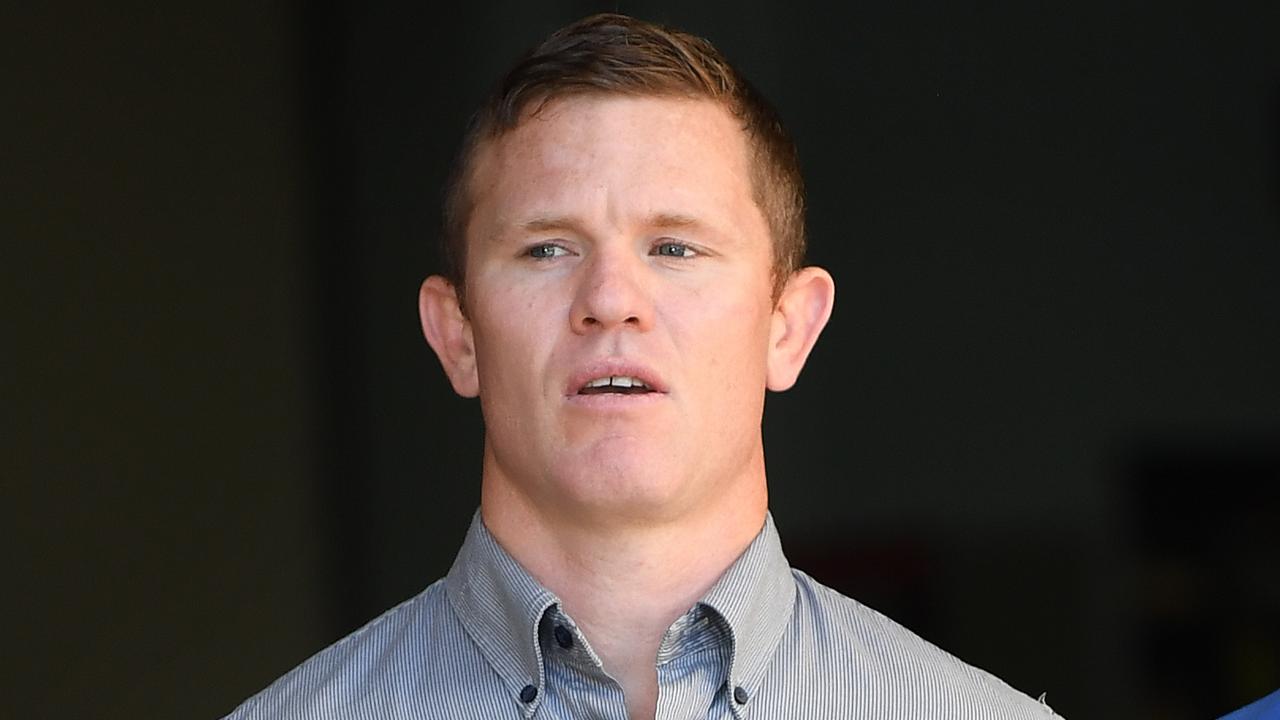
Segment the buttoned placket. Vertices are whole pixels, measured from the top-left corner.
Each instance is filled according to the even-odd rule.
[[[552,713],[548,718],[571,718],[586,717],[604,720],[626,720],[626,704],[622,688],[607,672],[586,638],[573,620],[557,605],[549,608],[539,624],[538,633],[540,654],[543,658],[546,681],[547,707]]]

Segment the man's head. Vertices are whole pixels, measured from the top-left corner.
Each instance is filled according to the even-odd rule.
[[[446,278],[465,296],[466,282],[467,231],[474,206],[472,175],[478,149],[509,132],[553,100],[576,95],[621,95],[639,97],[678,97],[709,100],[727,109],[741,124],[751,147],[750,176],[753,196],[768,222],[773,242],[773,285],[775,298],[788,277],[803,264],[805,252],[805,193],[795,147],[772,107],[706,39],[621,15],[605,14],[588,17],[553,33],[510,70],[476,113],[467,130],[446,187],[442,247]]]
[[[461,267],[467,288],[465,311],[457,283],[435,275],[424,283],[420,299],[424,332],[459,395],[480,397],[486,430],[482,502],[486,515],[499,507],[566,523],[651,522],[705,512],[725,502],[763,514],[765,497],[761,420],[765,389],[784,390],[794,382],[831,310],[834,290],[829,274],[817,268],[787,270],[779,282],[776,231],[762,192],[759,141],[746,130],[740,110],[716,98],[662,87],[653,93],[601,89],[530,97],[506,131],[480,133],[467,153]],[[548,41],[560,49],[549,59],[525,61],[560,64],[563,55],[583,68],[608,64],[618,48],[603,51],[575,43],[574,27],[594,38],[603,26],[672,33],[610,16],[572,26]]]

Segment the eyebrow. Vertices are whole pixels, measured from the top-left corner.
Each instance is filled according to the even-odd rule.
[[[660,213],[649,218],[648,225],[653,227],[665,229],[695,227],[703,225],[699,220],[691,216],[667,213]]]
[[[519,229],[526,232],[537,233],[549,232],[577,228],[579,224],[568,216],[539,216],[518,225]]]
[[[519,228],[524,232],[538,233],[568,230],[577,231],[581,228],[581,223],[575,218],[568,216],[539,216],[519,224]],[[649,217],[644,224],[648,227],[660,229],[675,229],[695,227],[700,227],[705,224],[691,216],[677,213],[661,212]]]

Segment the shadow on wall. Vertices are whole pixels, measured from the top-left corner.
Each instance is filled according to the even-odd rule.
[[[1130,443],[1111,463],[1121,495],[1121,536],[1099,543],[1081,538],[1055,538],[993,528],[979,536],[931,530],[857,531],[787,547],[791,562],[823,582],[899,621],[926,639],[991,672],[1033,697],[1047,691],[1050,704],[1067,717],[1137,717],[1172,720],[1216,717],[1274,691],[1280,681],[1280,579],[1275,558],[1280,547],[1280,438],[1212,442],[1171,438]]]
[[[1155,443],[1137,449],[1126,462],[1131,541],[1136,552],[1134,640],[1142,673],[1139,677],[1141,695],[1148,700],[1143,717],[1176,719],[1215,717],[1273,691],[1280,682],[1280,574],[1276,560],[1280,544],[1280,439],[1210,445]]]

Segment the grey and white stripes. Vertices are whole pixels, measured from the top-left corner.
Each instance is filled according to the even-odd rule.
[[[989,674],[959,661],[882,615],[825,587],[787,564],[771,516],[756,539],[704,597],[667,631],[658,654],[659,719],[836,718],[998,720],[1053,717],[1052,711]],[[449,576],[299,666],[226,716],[231,720],[529,718],[626,718],[623,691],[604,671],[590,645],[553,594],[536,583],[490,536],[477,514]]]

